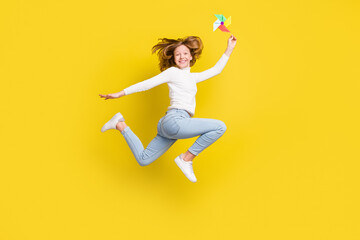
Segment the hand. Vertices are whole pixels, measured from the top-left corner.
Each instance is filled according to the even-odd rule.
[[[125,95],[124,91],[122,91],[120,92],[111,94],[103,95],[104,94],[100,94],[98,95],[102,98],[106,98],[103,100],[112,99],[113,99],[121,97]]]
[[[236,44],[237,39],[236,38],[233,34],[229,37],[228,42],[228,49],[232,49],[230,50],[234,49],[234,48]]]

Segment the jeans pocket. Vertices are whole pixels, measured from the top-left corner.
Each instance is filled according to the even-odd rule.
[[[179,132],[180,128],[178,124],[177,123],[176,117],[166,116],[162,121],[160,125],[161,129],[166,135],[171,136],[175,135]]]

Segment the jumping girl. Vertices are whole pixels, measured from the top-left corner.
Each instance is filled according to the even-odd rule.
[[[145,166],[153,162],[166,152],[178,139],[185,139],[199,136],[192,146],[184,153],[175,158],[175,162],[185,175],[192,182],[196,182],[197,180],[193,171],[192,163],[193,159],[206,148],[222,136],[226,130],[226,126],[223,122],[219,120],[200,118],[193,118],[196,104],[195,97],[197,90],[197,83],[208,79],[220,73],[225,66],[236,44],[237,39],[232,34],[228,40],[227,48],[225,52],[213,67],[202,72],[194,73],[190,72],[190,67],[192,67],[200,56],[203,48],[203,44],[200,38],[196,36],[190,36],[186,38],[170,39],[164,38],[152,48],[152,53],[158,51],[159,65],[161,73],[151,78],[133,85],[117,93],[109,94],[105,95],[99,94],[100,98],[110,99],[114,99],[134,93],[147,90],[164,83],[168,84],[169,89],[170,105],[167,112],[159,121],[157,125],[157,135],[149,144],[145,150],[142,143],[139,139],[125,123],[125,120],[121,113],[117,113],[102,127],[101,131],[104,132],[110,129],[116,129],[121,132],[140,166]]]

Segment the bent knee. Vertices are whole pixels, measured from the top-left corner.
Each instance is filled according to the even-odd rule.
[[[227,129],[227,128],[226,124],[222,121],[219,120],[219,124],[218,131],[223,134]]]
[[[143,154],[142,156],[136,158],[137,161],[139,165],[143,167],[148,165],[150,164],[155,160],[157,159],[153,157],[150,157],[146,155]]]
[[[139,160],[137,161],[140,166],[143,167],[144,167],[152,163],[154,161],[145,161]]]
[[[142,167],[149,165],[149,163],[138,161],[139,165]]]

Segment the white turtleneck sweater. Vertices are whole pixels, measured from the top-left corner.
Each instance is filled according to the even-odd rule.
[[[177,67],[171,67],[165,70],[159,74],[151,78],[138,83],[124,89],[125,95],[128,95],[137,92],[148,90],[163,83],[167,83],[169,88],[170,105],[168,109],[178,108],[176,109],[183,109],[190,113],[191,117],[194,116],[196,103],[195,96],[197,92],[197,88],[196,84],[200,82],[208,79],[214,76],[219,74],[223,69],[228,61],[229,57],[224,53],[214,67],[211,68],[202,72],[194,73],[190,73],[190,67],[180,69]]]

